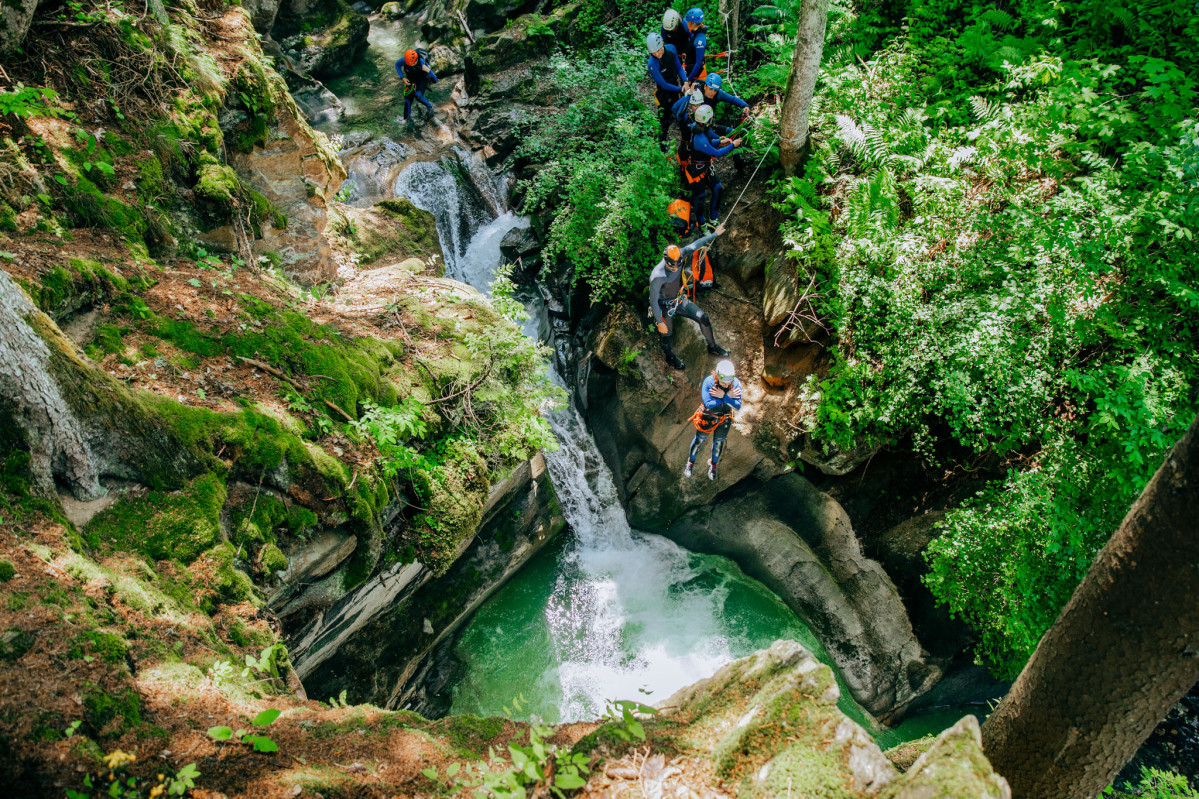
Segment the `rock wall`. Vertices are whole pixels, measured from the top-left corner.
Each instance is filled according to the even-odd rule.
[[[420,562],[394,564],[320,612],[290,642],[291,657],[309,695],[318,697],[335,696],[345,689],[352,701],[397,708],[413,700],[423,689],[421,680],[413,680],[430,652],[565,525],[540,454],[494,484],[477,534],[463,545],[462,552],[448,572],[439,578]],[[311,602],[327,593],[340,575],[336,572],[309,588]],[[279,609],[281,615],[305,599],[304,592]]]

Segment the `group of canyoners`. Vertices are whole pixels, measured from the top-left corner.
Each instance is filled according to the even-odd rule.
[[[741,156],[735,152],[743,140],[734,137],[736,128],[716,124],[717,111],[723,103],[741,111],[740,126],[749,118],[748,102],[723,90],[723,76],[706,68],[707,34],[702,8],[692,8],[683,15],[673,9],[665,10],[660,30],[647,34],[648,74],[654,83],[659,122],[659,144],[666,153],[671,127],[677,123],[681,135],[676,155],[684,185],[690,192],[690,201],[674,200],[668,210],[681,242],[695,229],[709,224],[714,230],[684,246],[670,244],[650,274],[649,303],[666,363],[680,371],[686,367],[671,348],[676,315],[696,321],[706,341],[709,354],[722,358],[700,386],[701,405],[690,418],[696,429],[683,474],[689,478],[702,446],[709,436],[713,437],[707,477],[713,481],[734,414],[742,406],[742,388],[727,350],[716,343],[711,319],[694,301],[696,289],[714,285],[708,250],[713,242],[726,228],[718,221],[723,188],[713,168],[713,159],[732,155],[735,167],[742,168]]]
[[[713,437],[707,477],[713,480],[735,412],[742,407],[742,389],[727,351],[716,343],[710,317],[694,302],[696,289],[714,286],[709,247],[725,229],[718,221],[723,188],[713,169],[713,159],[731,155],[738,170],[743,164],[736,150],[743,141],[734,137],[736,128],[716,124],[716,112],[722,103],[741,111],[740,125],[749,118],[748,102],[723,90],[723,76],[706,70],[707,30],[702,9],[694,7],[681,16],[674,8],[665,10],[660,30],[647,35],[648,73],[655,86],[655,97],[660,125],[659,140],[663,152],[667,152],[670,130],[676,123],[681,134],[676,157],[691,200],[674,200],[668,210],[680,242],[705,225],[713,230],[683,247],[672,243],[649,275],[649,303],[667,364],[680,371],[686,367],[671,348],[675,316],[696,321],[707,343],[707,352],[722,359],[701,384],[701,405],[690,419],[696,428],[683,476],[690,477],[703,443]],[[434,108],[425,96],[428,86],[439,81],[423,51],[409,48],[395,66],[403,81],[404,120],[409,121],[414,99],[425,106],[427,120],[434,116]]]

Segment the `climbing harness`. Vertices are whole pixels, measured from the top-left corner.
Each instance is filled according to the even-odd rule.
[[[730,418],[730,414],[716,414],[709,411],[701,404],[693,414],[689,420],[695,427],[698,432],[707,435],[713,433],[725,420]]]

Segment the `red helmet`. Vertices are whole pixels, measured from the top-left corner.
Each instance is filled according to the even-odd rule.
[[[676,265],[682,256],[681,249],[676,245],[672,244],[665,248],[665,259],[668,265]]]
[[[407,49],[404,54],[404,60],[407,65],[414,66],[418,63],[419,57],[415,49]]]

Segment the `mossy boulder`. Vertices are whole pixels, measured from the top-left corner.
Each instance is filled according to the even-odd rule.
[[[84,529],[84,535],[90,546],[140,552],[156,560],[176,560],[188,564],[218,541],[221,533],[220,512],[227,496],[223,479],[215,474],[205,474],[193,480],[181,490],[172,492],[152,491],[140,496],[127,496],[92,519]]]
[[[437,233],[435,219],[432,214],[416,207],[407,199],[401,198],[383,201],[364,210],[336,202],[330,209],[330,230],[342,239],[345,247],[361,256],[360,264],[366,265],[382,260],[405,260],[410,258],[435,259],[438,264],[437,274],[444,273],[444,259]]]
[[[95,261],[71,257],[64,263],[54,265],[48,271],[38,275],[37,282],[26,282],[25,288],[39,308],[56,320],[64,318],[96,302],[115,298],[130,291],[130,283],[113,270]]]
[[[661,715],[647,724],[651,742],[663,736],[688,755],[706,758],[724,783],[737,786],[738,797],[774,797],[787,795],[841,799],[877,795],[886,799],[945,799],[967,797],[1010,799],[1007,783],[994,772],[982,752],[977,721],[970,715],[942,735],[906,774],[899,774],[864,729],[838,711],[839,690],[831,670],[794,641],[778,641],[768,649],[724,666],[711,677],[686,687],[660,704]],[[584,751],[609,741],[602,728],[575,747]]]
[[[574,18],[580,4],[574,1],[559,8],[549,15],[527,14],[516,19],[508,26],[477,41],[475,49],[468,54],[465,66],[466,85],[471,94],[477,94],[482,79],[527,60],[551,53],[563,37]]]
[[[273,35],[297,62],[303,71],[321,80],[347,73],[366,47],[370,24],[368,19],[341,0],[330,0],[322,3],[292,3],[280,9]],[[300,8],[306,6],[305,13],[300,13]]]

